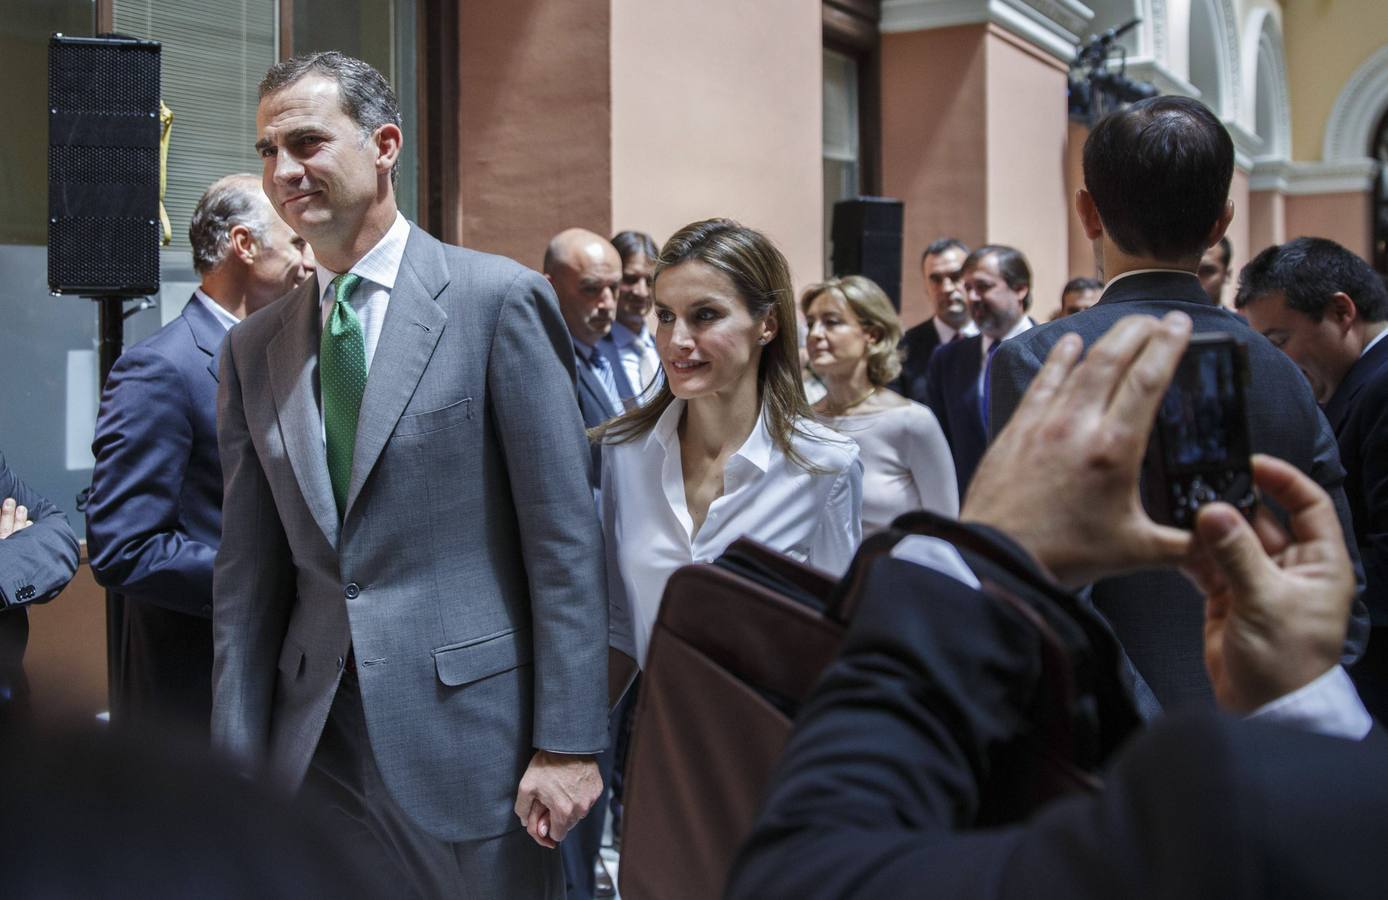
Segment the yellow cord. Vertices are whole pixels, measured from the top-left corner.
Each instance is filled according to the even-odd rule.
[[[160,143],[160,166],[159,213],[162,230],[162,246],[170,245],[172,238],[171,224],[164,204],[167,182],[167,166],[170,137],[174,117],[171,110],[161,100],[160,113],[160,120],[162,128]]]

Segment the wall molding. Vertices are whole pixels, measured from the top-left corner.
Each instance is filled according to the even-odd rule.
[[[1373,191],[1377,165],[1376,161],[1366,158],[1328,162],[1288,162],[1284,160],[1265,158],[1255,161],[1249,181],[1250,191],[1278,191],[1288,196],[1355,193],[1367,194]]]
[[[1067,63],[1073,58],[1076,44],[1094,12],[1078,0],[883,0],[880,28],[883,33],[908,32],[974,24],[993,23]]]
[[[1374,53],[1357,68],[1343,87],[1332,108],[1323,137],[1322,159],[1328,161],[1360,159],[1370,152],[1369,145],[1373,137],[1372,131],[1388,107],[1388,46],[1384,46]]]

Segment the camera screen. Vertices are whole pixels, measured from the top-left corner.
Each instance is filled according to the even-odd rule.
[[[1230,462],[1237,423],[1230,421],[1229,413],[1236,408],[1236,387],[1233,355],[1221,347],[1193,348],[1183,358],[1159,411],[1159,417],[1167,435],[1173,438],[1165,447],[1168,464],[1181,467],[1223,466]]]

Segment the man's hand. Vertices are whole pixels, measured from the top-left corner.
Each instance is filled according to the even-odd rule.
[[[567,835],[568,831],[586,815],[598,798],[602,789],[602,780],[594,757],[587,755],[565,755],[539,750],[534,755],[521,780],[514,810],[532,838],[541,845],[552,849]]]
[[[1196,552],[1186,570],[1206,596],[1205,659],[1218,702],[1229,711],[1246,713],[1299,688],[1326,673],[1339,662],[1355,587],[1344,539],[1331,498],[1313,481],[1289,464],[1267,456],[1253,456],[1253,477],[1260,490],[1288,512],[1291,537],[1282,530],[1266,507],[1260,506],[1252,528],[1233,507],[1219,502],[1201,508],[1196,519]]]
[[[1139,471],[1157,410],[1189,339],[1191,321],[1182,313],[1171,313],[1159,321],[1143,315],[1121,319],[1092,347],[1083,362],[1075,364],[1084,346],[1076,334],[1065,335],[1054,347],[1009,422],[985,454],[970,485],[960,519],[992,526],[1014,538],[1062,584],[1073,587],[1123,571],[1176,564],[1188,554],[1192,539],[1185,531],[1155,524],[1143,509],[1139,493]]]
[[[14,498],[6,498],[0,506],[0,539],[4,539],[19,531],[32,525],[32,521],[28,519],[28,511],[26,507],[18,504]]]

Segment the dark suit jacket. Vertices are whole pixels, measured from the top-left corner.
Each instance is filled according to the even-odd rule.
[[[992,748],[1015,737],[1035,701],[1042,651],[1032,628],[965,584],[929,569],[890,559],[875,566],[911,568],[908,591],[866,592],[843,646],[798,717],[756,827],[732,871],[726,896],[735,900],[940,897],[965,898],[1375,897],[1383,893],[1378,854],[1388,835],[1388,782],[1381,763],[1385,740],[1378,730],[1359,743],[1205,713],[1166,721],[1131,742],[1107,776],[1105,791],[1054,800],[1024,824],[980,829],[981,799],[1010,774],[988,764]]]
[[[1359,359],[1347,374],[1325,407],[1325,413],[1337,437],[1341,460],[1346,472],[1345,490],[1353,520],[1354,533],[1366,577],[1365,600],[1375,627],[1388,626],[1388,338],[1384,338]]]
[[[618,348],[611,332],[598,342],[597,347],[599,351],[608,361],[611,366],[619,395],[626,404],[633,400],[639,393],[627,377],[624,365]]]
[[[585,428],[593,428],[620,414],[623,410],[613,407],[602,384],[584,361],[575,358],[574,365],[576,371],[575,392]],[[623,372],[620,361],[614,351],[609,357],[609,364],[617,381],[618,393],[624,397],[630,396],[630,385]],[[594,441],[591,445],[591,463],[588,475],[591,486],[596,489],[600,480],[601,462],[600,445]],[[600,343],[598,351],[603,352]]]
[[[961,499],[987,446],[987,435],[980,409],[979,381],[983,337],[981,334],[940,347],[933,355],[928,368],[926,402],[938,419],[951,448],[958,482],[959,494]]]
[[[918,403],[928,404],[928,369],[932,356],[941,343],[939,334],[933,317],[906,331],[897,348],[904,353],[901,372],[897,380],[891,387],[902,395]]]
[[[29,518],[34,524],[0,541],[0,724],[9,719],[10,708],[27,702],[27,687],[21,668],[28,632],[26,606],[51,600],[63,589],[75,573],[79,559],[78,543],[63,513],[50,502],[25,485],[8,467],[0,453],[0,502],[9,497],[27,508]]]
[[[218,455],[216,425],[217,354],[227,331],[195,296],[176,320],[125,352],[115,363],[106,384],[95,432],[93,482],[87,512],[89,557],[96,580],[125,598],[125,659],[118,710],[132,722],[174,721],[205,734],[211,705],[212,645],[212,570],[221,532],[222,473]]]
[[[1194,274],[1171,271],[1130,275],[1111,283],[1097,305],[1078,314],[1043,324],[1002,344],[990,366],[991,434],[1000,432],[1053,345],[1066,333],[1075,332],[1091,343],[1124,316],[1133,314],[1160,315],[1178,309],[1191,317],[1195,332],[1223,331],[1247,343],[1251,382],[1247,403],[1252,450],[1282,458],[1306,472],[1332,495],[1347,535],[1352,531],[1342,485],[1344,474],[1332,432],[1304,377],[1290,360],[1236,314],[1210,304]],[[1190,702],[1209,705],[1214,701],[1203,661],[1204,599],[1192,584],[1174,571],[1149,571],[1105,580],[1093,586],[1093,603],[1110,621],[1138,673],[1161,705],[1170,707]],[[1347,654],[1357,657],[1364,647],[1368,618],[1360,603],[1347,643]]]

